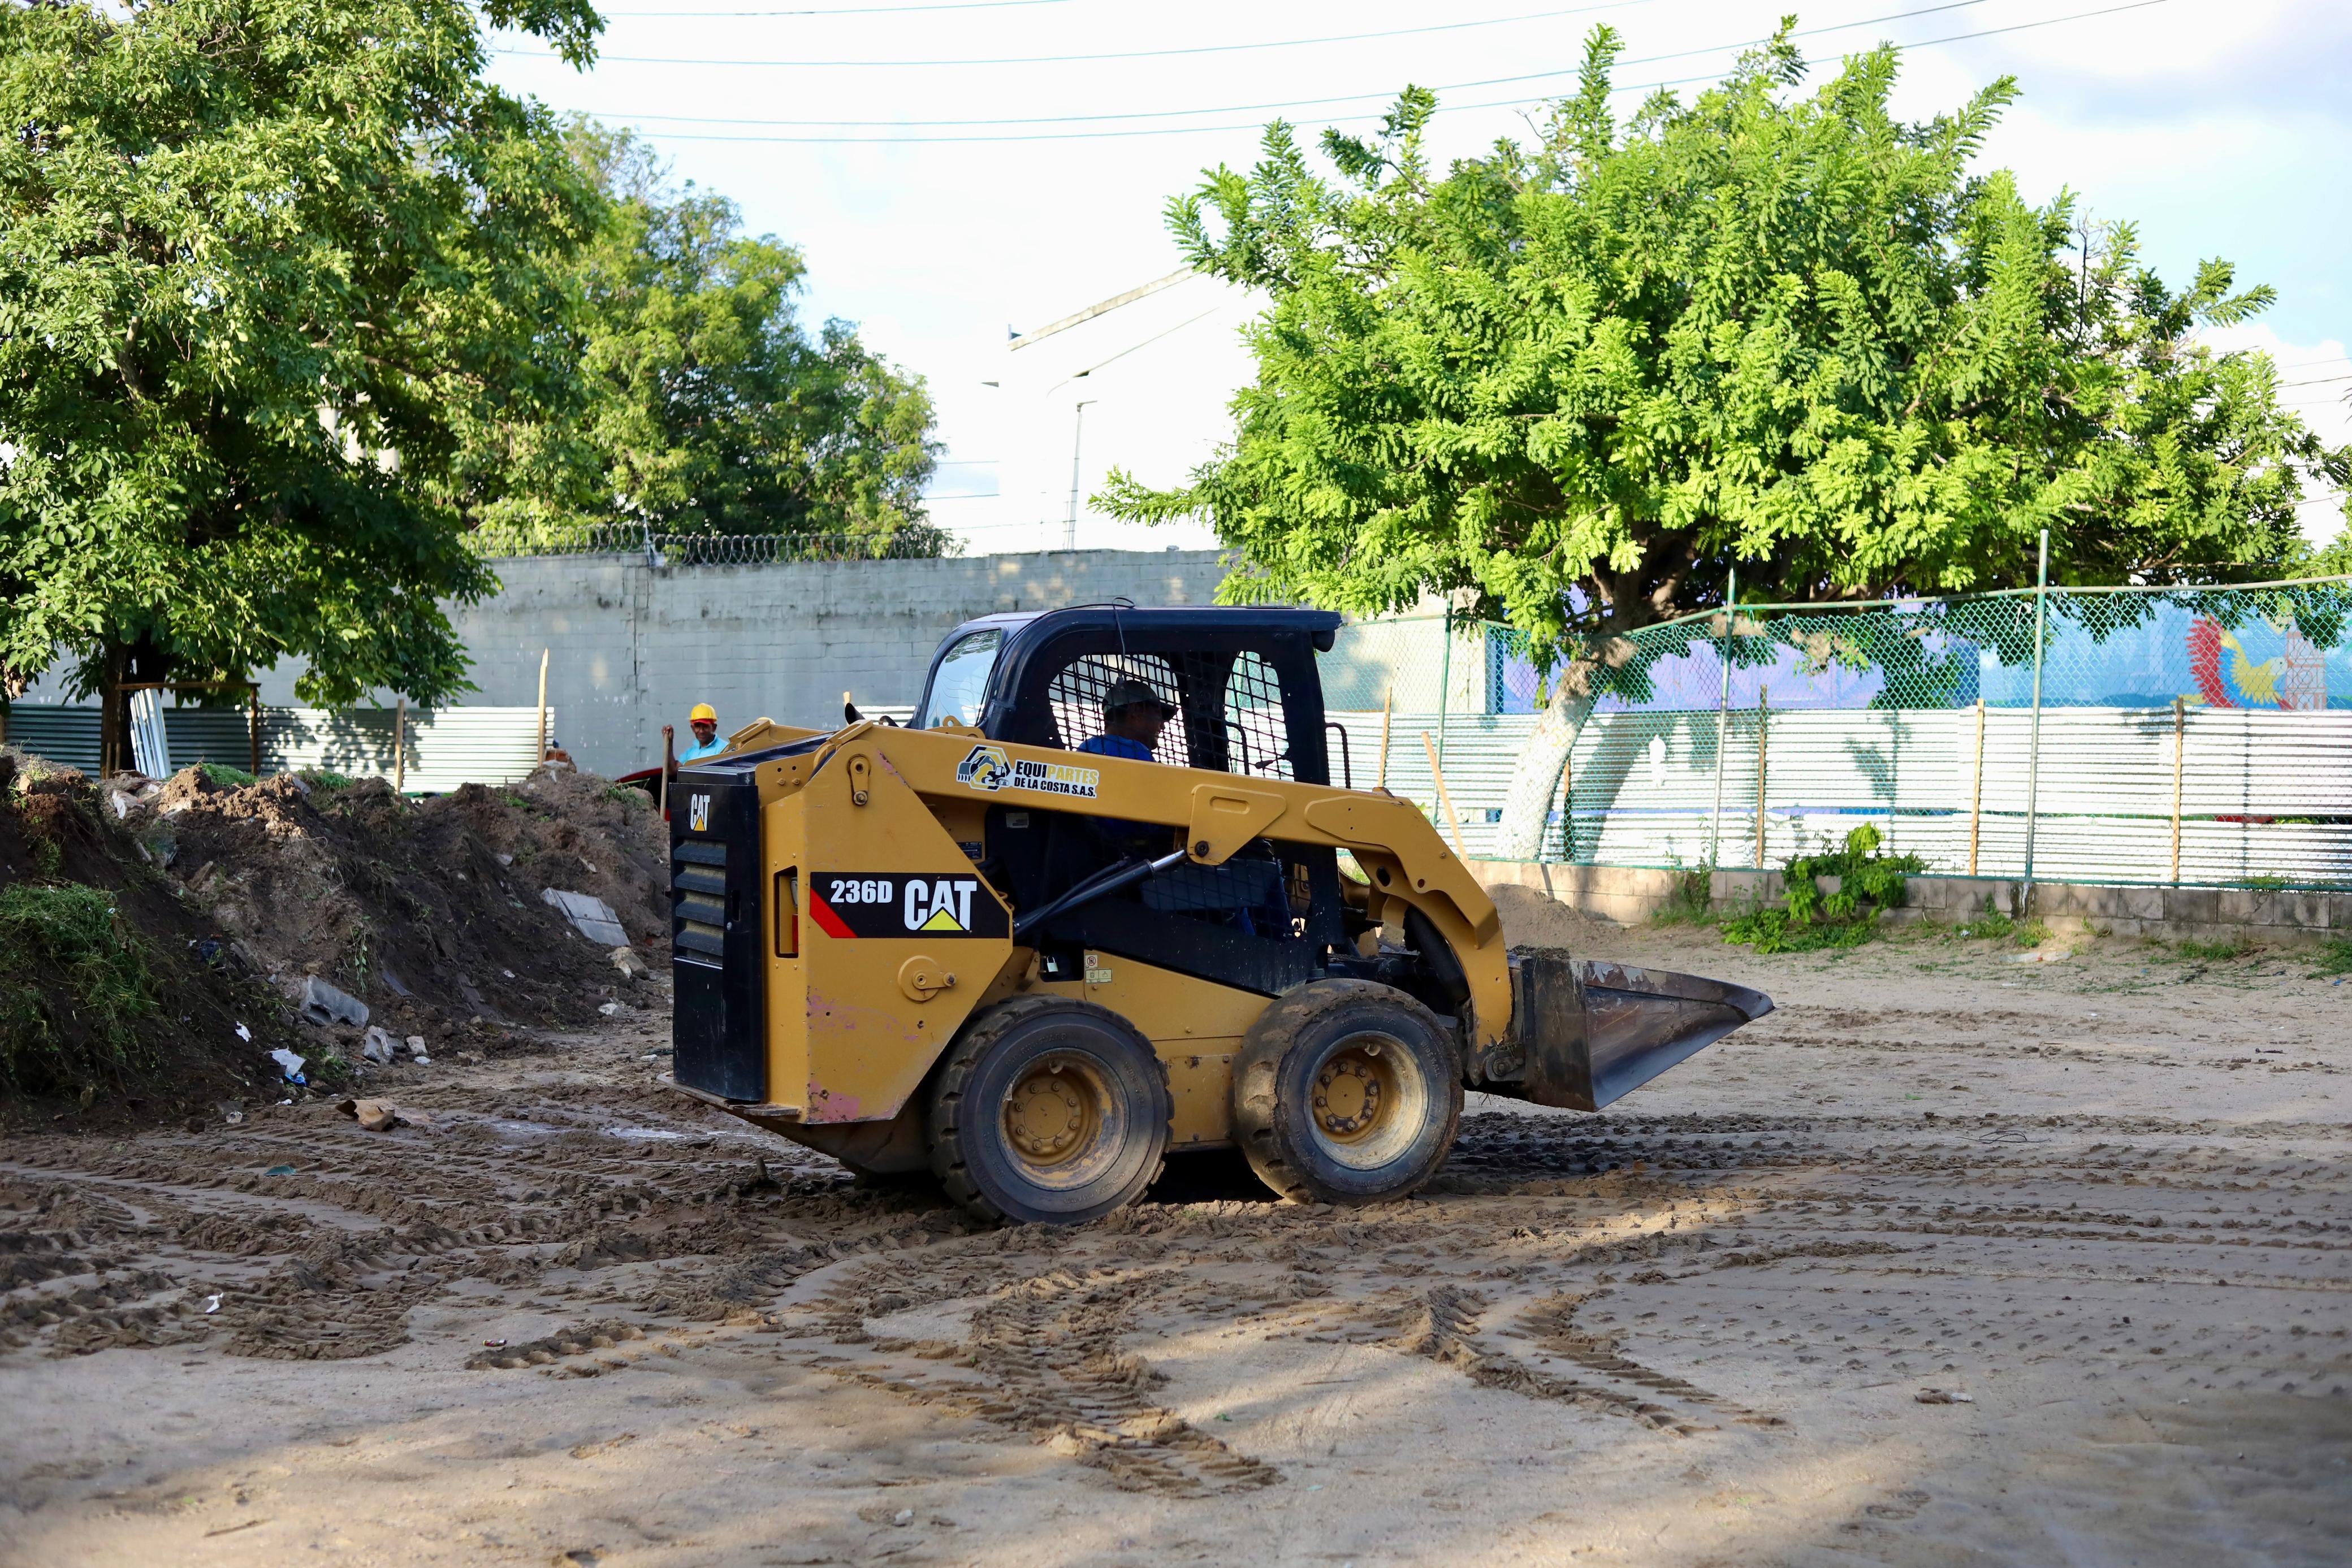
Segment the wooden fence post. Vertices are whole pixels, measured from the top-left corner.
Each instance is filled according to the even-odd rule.
[[[675,726],[666,724],[662,728],[664,746],[662,770],[659,783],[658,802],[662,821],[667,823],[668,820],[667,798],[671,778],[677,768],[675,747]]]
[[[2179,883],[2182,832],[2182,804],[2183,755],[2185,747],[2185,699],[2176,695],[2173,704],[2175,717],[2175,753],[2173,761],[2170,862],[2170,882]]]
[[[1393,697],[1392,681],[1384,697],[1377,783],[1379,789],[1385,790],[1390,746]]]
[[[1759,724],[1755,830],[1755,866],[1760,872],[1767,866],[1767,774],[1769,724],[1769,688],[1759,687]]]
[[[261,774],[260,710],[257,684],[248,685],[248,747],[249,770],[257,779]]]
[[[1451,802],[1443,774],[1437,746],[1428,731],[1423,731],[1423,738],[1435,789],[1448,825],[1451,830],[1457,853],[1466,862],[1468,857],[1461,836],[1458,820]]]
[[[1978,875],[1981,815],[1981,795],[1985,757],[1986,704],[1980,696],[1976,703],[1976,742],[1969,828],[1968,873],[1972,879]]]
[[[394,784],[395,793],[404,793],[404,740],[406,704],[404,695],[396,701],[394,746]]]

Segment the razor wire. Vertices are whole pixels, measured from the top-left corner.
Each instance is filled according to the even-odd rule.
[[[467,534],[468,546],[488,559],[618,554],[640,557],[655,566],[718,566],[935,559],[960,554],[961,541],[929,525],[909,526],[889,533],[769,533],[765,534],[667,533],[610,524],[533,528],[484,528]]]
[[[1833,844],[1864,821],[1942,874],[2160,884],[2352,889],[2352,579],[2234,587],[2046,590],[2038,640],[2035,590],[1841,607],[1748,604],[1637,631],[1613,650],[1545,826],[1541,859],[1572,864],[1766,870]],[[1323,660],[1327,703],[1385,786],[1417,801],[1473,857],[1494,852],[1504,799],[1528,736],[1551,695],[1551,674],[1512,627],[1441,613],[1349,624]]]

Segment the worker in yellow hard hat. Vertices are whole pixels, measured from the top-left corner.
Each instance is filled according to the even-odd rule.
[[[688,763],[720,754],[726,749],[726,744],[718,736],[718,716],[714,708],[706,703],[696,705],[689,714],[689,727],[696,743],[693,747],[681,753],[677,759],[681,763]]]

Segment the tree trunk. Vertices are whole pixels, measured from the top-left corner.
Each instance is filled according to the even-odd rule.
[[[1549,811],[1570,753],[1595,704],[1591,680],[1598,665],[1581,661],[1559,670],[1552,696],[1519,755],[1506,798],[1493,853],[1497,859],[1532,861],[1539,857]]]
[[[119,689],[123,685],[168,681],[172,672],[171,653],[146,636],[134,643],[110,644],[105,659],[106,683],[101,694],[101,775],[127,770],[134,766],[131,738],[128,695]]]

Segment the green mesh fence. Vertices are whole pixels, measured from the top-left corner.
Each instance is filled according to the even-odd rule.
[[[1647,629],[1627,640],[1572,753],[1536,852],[1548,861],[1635,866],[1774,867],[1872,821],[1893,845],[1948,873],[2143,883],[2352,888],[2352,580],[2329,580],[2232,589],[2021,592],[1840,608],[1753,606]],[[1418,801],[1475,856],[1507,851],[1501,810],[1549,683],[1510,628],[1433,615],[1348,626],[1325,661],[1327,700],[1349,735],[1359,770]]]

